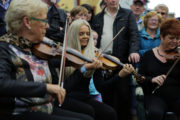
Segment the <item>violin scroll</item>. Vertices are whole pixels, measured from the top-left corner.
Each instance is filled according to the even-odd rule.
[[[144,77],[146,76],[143,76],[134,71],[132,74],[133,74],[137,81],[137,82],[142,83],[144,82],[146,78]]]
[[[177,60],[180,56],[180,47],[177,47],[177,48],[170,51],[166,51],[166,53],[165,58],[170,61],[173,61]]]

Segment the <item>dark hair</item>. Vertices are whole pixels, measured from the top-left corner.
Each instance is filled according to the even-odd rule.
[[[166,20],[161,24],[160,31],[160,36],[161,34],[163,38],[164,37],[167,35],[174,35],[176,37],[180,36],[180,21],[176,20],[178,19],[172,18],[167,20]]]
[[[105,0],[103,0],[100,2],[100,6],[106,5],[107,4],[103,1]]]
[[[92,15],[91,20],[87,22],[91,23],[94,16],[94,10],[92,6],[88,4],[82,4],[81,6],[85,7],[88,11],[89,14],[89,11]]]

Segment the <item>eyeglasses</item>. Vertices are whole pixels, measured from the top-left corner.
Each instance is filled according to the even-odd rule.
[[[148,19],[149,22],[158,22],[158,19]]]
[[[35,21],[39,21],[45,23],[45,27],[48,23],[48,19],[41,19],[33,17],[30,18],[30,19]]]
[[[165,12],[156,12],[159,14],[164,15],[168,14]]]

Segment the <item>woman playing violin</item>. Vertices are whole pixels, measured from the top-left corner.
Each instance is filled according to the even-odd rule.
[[[7,120],[11,119],[15,120],[81,120],[93,120],[92,117],[86,115],[82,115],[78,113],[74,113],[69,111],[63,110],[55,106],[54,107],[53,99],[57,99],[60,104],[62,104],[64,100],[66,94],[65,89],[56,84],[58,79],[57,78],[56,72],[53,68],[53,65],[49,61],[41,59],[37,57],[32,53],[31,49],[33,44],[41,42],[46,32],[46,30],[49,26],[47,22],[47,13],[48,9],[47,5],[40,0],[13,0],[6,14],[5,21],[6,21],[8,34],[0,37],[0,94],[0,119]]]
[[[146,77],[145,81],[142,85],[145,96],[145,109],[147,110],[147,114],[148,120],[163,120],[165,113],[169,110],[174,112],[179,115],[180,115],[180,80],[180,62],[176,62],[178,63],[173,68],[171,72],[168,72],[172,66],[175,60],[174,61],[170,61],[167,59],[171,58],[172,59],[174,55],[169,55],[169,51],[172,51],[178,47],[180,40],[180,23],[178,20],[174,19],[169,19],[162,23],[161,27],[160,28],[160,32],[161,44],[157,47],[152,49],[145,53],[143,57],[142,56],[141,64],[139,72]],[[157,86],[161,86],[158,89],[157,88],[156,90]]]
[[[67,96],[64,103],[63,103],[62,107],[70,110],[84,113],[88,114],[92,116],[97,120],[117,120],[117,117],[115,112],[114,109],[107,105],[107,104],[96,101],[94,98],[90,97],[89,92],[89,83],[92,76],[93,74],[93,79],[95,79],[98,81],[103,83],[103,77],[101,71],[102,66],[102,62],[96,59],[95,58],[94,45],[91,28],[87,21],[83,20],[75,20],[70,26],[68,34],[68,38],[67,45],[68,47],[76,49],[89,59],[93,59],[93,63],[86,63],[82,66],[80,70],[76,69],[72,67],[66,67],[65,75],[66,77],[64,85],[66,90],[67,90]],[[116,77],[123,77],[129,74],[133,71],[133,69],[131,65],[126,64]],[[103,84],[99,85],[97,85],[102,87],[102,89],[106,89],[104,84],[102,85]],[[115,83],[116,81],[111,80],[114,82]]]

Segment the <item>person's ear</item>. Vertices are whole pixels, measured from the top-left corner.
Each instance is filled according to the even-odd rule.
[[[23,19],[23,23],[24,25],[27,29],[31,29],[30,22],[31,24],[30,20],[31,19],[25,16]]]

